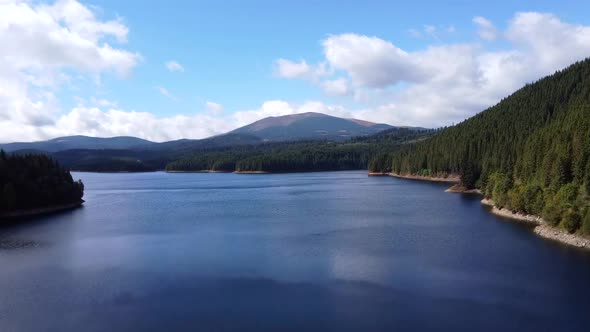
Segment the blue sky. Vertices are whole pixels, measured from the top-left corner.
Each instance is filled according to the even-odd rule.
[[[325,99],[321,92],[304,82],[283,80],[273,75],[273,62],[279,58],[314,61],[322,61],[322,51],[320,41],[330,34],[354,33],[382,38],[393,42],[396,46],[409,50],[418,50],[437,43],[473,41],[477,39],[476,29],[471,21],[474,16],[484,16],[502,27],[516,12],[527,11],[552,12],[570,23],[589,23],[590,2],[580,1],[561,2],[553,1],[373,1],[253,1],[201,1],[157,2],[146,5],[144,1],[96,1],[92,3],[102,8],[106,15],[121,15],[130,29],[128,49],[139,51],[144,59],[127,82],[114,79],[108,80],[108,97],[122,102],[125,106],[165,115],[179,112],[187,114],[201,110],[206,99],[221,103],[228,110],[256,109],[263,101],[277,99],[302,102],[311,99]],[[440,41],[429,37],[416,38],[410,33],[411,29],[423,30],[426,24],[441,28],[455,27],[455,33],[440,33]],[[161,64],[173,58],[184,66],[185,72],[179,75],[169,73]],[[164,86],[180,100],[172,104],[166,97],[153,94],[153,86]],[[355,103],[350,100],[336,100],[342,103]]]
[[[0,78],[6,88],[3,101],[0,93],[0,114],[14,112],[23,114],[0,117],[0,141],[33,140],[69,134],[83,134],[100,136],[135,135],[159,141],[183,137],[199,138],[225,131],[267,115],[280,115],[312,110],[399,125],[439,126],[457,122],[484,109],[528,81],[532,81],[590,55],[590,1],[407,1],[403,2],[383,1],[171,1],[167,2],[58,0],[46,2],[8,1],[3,11],[19,31],[36,31],[39,39],[19,38],[9,26],[0,24],[0,39],[10,46],[11,41],[19,51],[0,51],[1,65],[15,69]],[[121,52],[116,60],[106,53],[87,61],[76,56],[88,50],[79,43],[79,36],[102,53],[107,46]],[[68,35],[57,42],[51,33],[52,28],[65,29]],[[170,72],[165,63],[176,61],[184,70]],[[35,44],[48,45],[41,51],[26,53],[27,45],[35,50]],[[48,23],[43,20],[47,15],[56,21]],[[29,61],[14,62],[17,56]]]

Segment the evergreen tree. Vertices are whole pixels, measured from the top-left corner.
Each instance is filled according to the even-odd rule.
[[[413,144],[407,144],[390,154],[390,167],[393,172],[403,174],[430,174],[438,176],[460,175],[463,185],[469,188],[478,187],[499,206],[522,212],[540,214],[551,223],[557,225],[561,224],[571,232],[586,224],[581,221],[582,212],[588,205],[590,193],[590,105],[590,59],[586,59],[552,75],[522,88],[496,105],[457,125],[437,131],[432,137]],[[378,165],[384,163],[380,160],[369,164]]]
[[[16,210],[24,210],[70,203],[80,202],[83,196],[84,187],[81,181],[75,182],[72,178],[70,172],[64,169],[52,159],[45,155],[7,155],[0,150],[0,213]]]

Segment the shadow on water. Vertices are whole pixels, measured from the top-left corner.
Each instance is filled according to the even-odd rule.
[[[6,250],[23,249],[43,247],[45,242],[35,240],[34,229],[43,229],[49,227],[57,227],[55,224],[63,222],[75,222],[75,215],[84,209],[83,203],[81,206],[58,211],[54,211],[32,216],[16,217],[0,220],[0,250]],[[20,233],[28,234],[32,232],[34,234],[28,236]],[[26,232],[20,232],[24,230]]]

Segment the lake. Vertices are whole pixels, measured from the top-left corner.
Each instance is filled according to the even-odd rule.
[[[110,174],[74,173],[86,183],[84,208],[0,227],[0,331],[239,331],[388,331],[419,330],[487,331],[587,331],[590,326],[590,253],[536,237],[529,227],[491,215],[478,196],[443,193],[448,185],[382,177],[367,177],[366,172],[331,172],[323,173],[256,175],[218,174],[168,174],[164,173]]]

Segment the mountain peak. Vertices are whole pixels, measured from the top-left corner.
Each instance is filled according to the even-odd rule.
[[[356,136],[364,136],[374,134],[380,131],[392,128],[392,126],[384,124],[378,124],[362,120],[341,118],[321,113],[313,112],[308,112],[279,116],[272,116],[257,121],[251,124],[237,129],[230,133],[252,134],[266,141],[285,141],[305,139],[318,139],[341,140]]]

